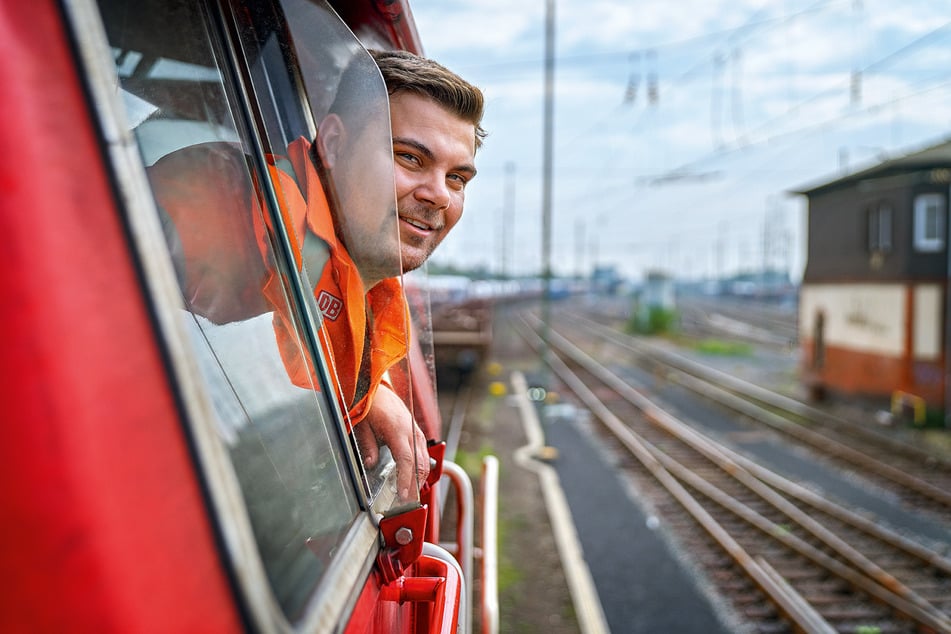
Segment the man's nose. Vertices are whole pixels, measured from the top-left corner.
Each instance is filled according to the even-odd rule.
[[[446,175],[437,171],[429,171],[424,177],[417,188],[416,193],[417,198],[430,204],[439,209],[444,209],[448,207],[451,199],[451,195],[446,180]]]

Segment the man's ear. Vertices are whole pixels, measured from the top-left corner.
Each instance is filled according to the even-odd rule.
[[[319,123],[316,141],[318,153],[325,168],[333,169],[344,145],[346,137],[346,130],[338,114],[330,113]]]

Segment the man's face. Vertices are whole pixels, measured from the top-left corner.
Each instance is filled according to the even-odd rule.
[[[335,220],[337,232],[368,287],[387,277],[394,277],[400,275],[400,248],[393,194],[393,166],[386,109],[382,108],[358,125],[345,126],[336,114],[328,117],[319,126],[319,148],[323,162],[328,168],[336,196]]]
[[[390,108],[399,226],[400,248],[403,271],[407,272],[420,267],[462,216],[466,184],[474,177],[475,127],[446,110],[428,97],[403,91],[391,97]]]

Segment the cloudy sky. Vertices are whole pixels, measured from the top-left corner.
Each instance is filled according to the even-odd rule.
[[[555,274],[587,273],[595,263],[613,265],[634,280],[655,267],[693,278],[769,266],[787,268],[796,279],[803,266],[804,199],[787,191],[951,137],[951,3],[923,0],[556,0],[556,56],[552,256]],[[412,5],[426,53],[484,88],[489,103],[484,123],[490,134],[477,159],[480,175],[470,186],[464,219],[434,257],[439,263],[526,275],[541,270],[545,0],[413,0]]]

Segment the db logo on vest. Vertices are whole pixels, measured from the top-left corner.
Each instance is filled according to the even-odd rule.
[[[317,306],[324,318],[333,321],[337,319],[341,312],[343,307],[342,300],[332,295],[326,291],[321,291],[316,300]]]

